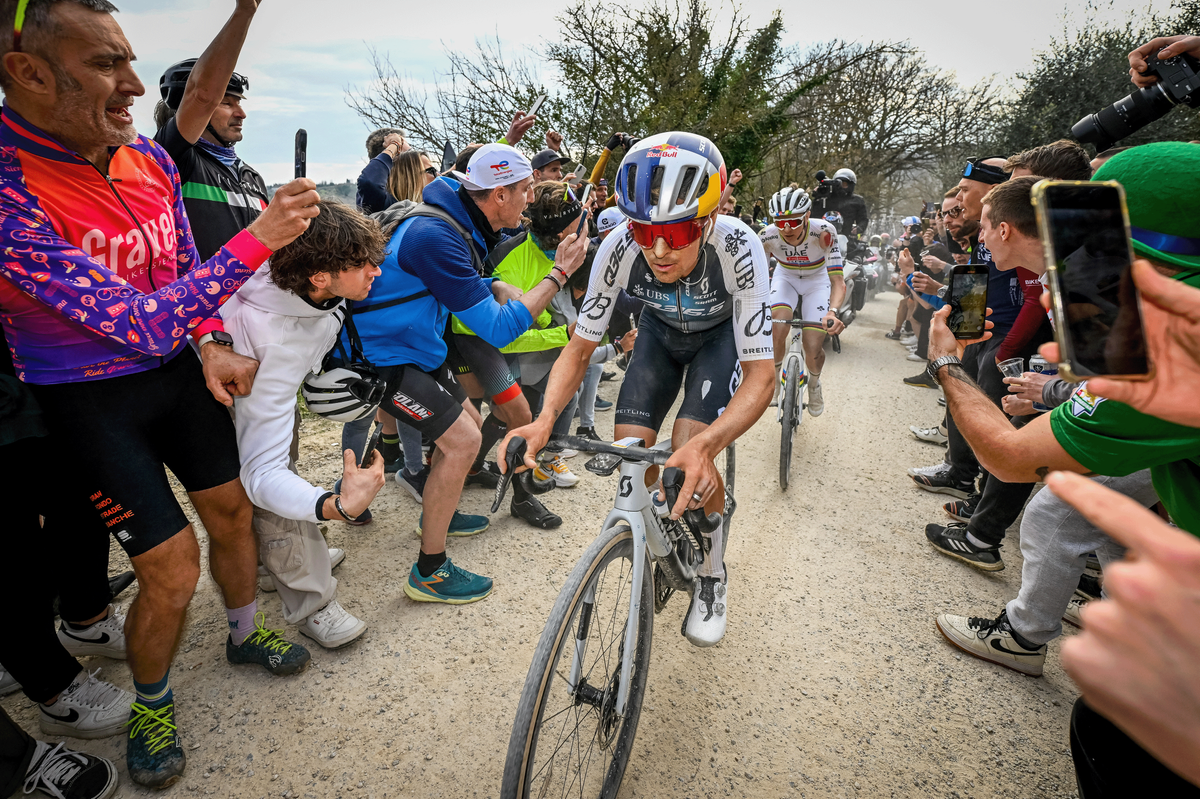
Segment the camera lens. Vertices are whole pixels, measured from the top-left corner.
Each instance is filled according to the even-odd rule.
[[[1167,114],[1175,104],[1159,83],[1138,90],[1095,114],[1088,115],[1075,124],[1070,131],[1078,141],[1094,143],[1099,150],[1108,149],[1114,143]]]

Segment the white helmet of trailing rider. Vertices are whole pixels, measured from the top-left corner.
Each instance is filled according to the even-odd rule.
[[[769,202],[769,213],[774,218],[801,216],[810,211],[812,203],[805,189],[785,187],[774,194]]]
[[[374,372],[357,365],[338,367],[319,373],[310,373],[303,382],[301,392],[307,406],[312,413],[337,422],[354,422],[374,413],[382,399],[386,389],[386,382]]]
[[[853,186],[857,184],[857,179],[855,173],[851,170],[847,168],[841,168],[834,173],[833,180],[844,179],[848,181]]]

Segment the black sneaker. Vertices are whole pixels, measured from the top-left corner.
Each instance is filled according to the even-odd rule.
[[[953,523],[947,526],[932,524],[926,525],[926,535],[934,548],[947,555],[984,571],[999,571],[1005,568],[999,553],[999,547],[979,548],[966,539],[967,525],[963,523]]]
[[[966,500],[955,500],[942,505],[947,515],[959,522],[968,523],[976,507],[969,496]]]
[[[914,376],[904,378],[903,381],[906,385],[935,389],[939,387],[928,374],[924,369],[920,373]]]
[[[535,497],[531,495],[519,502],[515,497],[511,500],[510,509],[511,515],[541,529],[551,529],[562,525],[562,518],[551,512]]]
[[[607,371],[603,371],[601,377],[601,382],[605,382],[609,381],[614,380],[617,376],[615,372]]]
[[[885,336],[887,339],[894,340],[898,340],[904,336],[904,334],[897,330],[886,332]]]
[[[577,428],[575,435],[581,437],[594,441],[603,441],[596,432],[594,427],[583,427],[581,426]]]
[[[953,477],[949,468],[930,474],[909,475],[917,486],[929,492],[949,495],[962,499],[968,498],[975,490],[974,480],[960,480]]]
[[[260,611],[254,616],[255,630],[239,645],[234,645],[231,636],[227,636],[226,651],[228,661],[233,664],[258,664],[274,675],[285,676],[303,672],[308,666],[312,657],[303,646],[286,641],[282,636],[282,630],[270,630],[264,627],[265,614]]]
[[[39,790],[46,795],[66,799],[105,799],[113,793],[118,783],[117,770],[111,762],[101,757],[65,749],[62,743],[55,745],[38,740],[24,779],[24,794],[30,794]]]
[[[500,479],[498,468],[495,462],[485,461],[479,471],[473,474],[468,474],[465,483],[466,486],[478,486],[493,490],[498,486]]]

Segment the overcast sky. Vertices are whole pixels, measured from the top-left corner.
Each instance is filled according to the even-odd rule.
[[[372,0],[262,0],[237,69],[250,79],[244,142],[238,146],[239,154],[271,183],[291,179],[294,131],[301,126],[309,131],[309,176],[319,180],[341,181],[356,177],[365,161],[364,139],[370,128],[344,102],[346,86],[364,86],[373,78],[367,47],[389,53],[397,67],[418,79],[432,81],[445,67],[444,47],[469,49],[477,38],[497,34],[512,51],[534,43],[526,29],[553,30],[549,2],[452,0],[429,4]],[[1006,77],[1029,66],[1033,52],[1046,46],[1052,36],[1088,11],[1085,2],[1054,0],[1006,0],[1003,4],[971,2],[913,5],[887,0],[854,0],[849,4],[809,2],[784,4],[785,40],[790,44],[804,44],[838,37],[862,41],[907,39],[927,53],[930,63],[956,72],[966,84],[993,73]],[[151,134],[159,77],[168,64],[200,54],[227,19],[234,6],[233,0],[114,0],[123,13],[117,15],[139,58],[136,67],[148,91],[134,106],[138,129]],[[763,24],[781,3],[747,0],[742,4],[754,24]],[[1114,0],[1112,16],[1148,6],[1144,0]],[[457,32],[437,27],[448,22],[463,25]],[[1167,4],[1158,0],[1152,5],[1162,10]]]

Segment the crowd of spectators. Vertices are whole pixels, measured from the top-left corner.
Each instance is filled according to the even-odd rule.
[[[444,172],[396,128],[370,134],[355,208],[320,199],[311,180],[299,177],[268,197],[262,176],[239,157],[249,80],[233,71],[259,3],[243,0],[203,55],[174,64],[162,77],[154,138],[137,135],[127,107],[146,90],[132,69],[133,51],[106,0],[1,0],[0,5],[0,142],[7,166],[0,176],[0,316],[10,361],[0,372],[0,466],[12,485],[30,485],[27,474],[62,474],[61,481],[37,481],[20,500],[9,555],[20,563],[61,562],[51,581],[29,570],[5,589],[22,610],[0,647],[0,693],[22,690],[38,705],[42,733],[87,739],[126,734],[128,774],[138,785],[164,789],[186,769],[170,670],[202,563],[197,536],[170,487],[168,468],[182,483],[208,534],[209,566],[226,608],[226,660],[287,678],[308,668],[310,652],[267,624],[256,590],[278,591],[285,620],[316,645],[334,650],[362,637],[368,625],[341,605],[334,571],[348,554],[325,544],[320,522],[371,523],[371,504],[390,475],[419,504],[417,549],[402,590],[413,601],[463,604],[487,598],[493,580],[450,559],[446,538],[483,533],[490,520],[456,510],[463,489],[495,489],[500,472],[489,454],[510,427],[528,424],[543,403],[550,366],[570,339],[598,242],[625,224],[604,177],[610,157],[638,140],[613,132],[589,175],[577,168],[553,129],[532,158],[515,149],[537,119],[518,112],[500,141],[466,145]],[[945,391],[946,418],[913,434],[948,447],[944,462],[911,470],[917,487],[957,498],[944,508],[957,522],[927,526],[936,550],[979,570],[1002,570],[1005,532],[1021,517],[1022,588],[995,618],[942,614],[936,625],[953,644],[977,657],[1037,676],[1062,618],[1085,629],[1063,652],[1063,662],[1085,691],[1070,730],[1081,785],[1123,785],[1113,764],[1134,756],[1182,793],[1200,778],[1200,635],[1195,621],[1200,585],[1200,420],[1192,399],[1200,389],[1199,145],[1144,145],[1090,161],[1078,144],[1060,140],[1013,156],[973,159],[930,218],[910,218],[896,242],[882,234],[871,246],[896,266],[900,303],[893,337],[930,368],[905,383]],[[1027,366],[1037,351],[1056,364],[1030,192],[1041,178],[1120,181],[1126,188],[1150,348],[1158,371],[1144,384],[1097,379],[1077,386]],[[105,759],[34,739],[0,712],[0,796],[24,789],[72,799],[103,799],[116,790],[117,769]],[[597,439],[598,385],[617,376],[637,342],[638,301],[622,293],[611,327],[554,431]],[[946,329],[948,270],[962,262],[988,265],[989,333],[976,342],[957,341]],[[309,483],[296,470],[301,415],[298,392],[314,412],[343,423],[341,478],[329,489]],[[551,443],[527,479],[514,480],[510,514],[540,530],[563,523],[535,494],[581,481],[567,464],[577,451]],[[108,569],[108,533],[130,556],[139,590],[126,615],[116,612]],[[129,660],[133,691],[97,679],[76,658],[96,655]],[[843,169],[830,196],[852,210],[850,235],[863,234],[853,172]],[[766,219],[760,196],[744,215],[755,226]],[[740,216],[734,171],[724,209]],[[364,457],[373,423],[380,426],[377,456]],[[1175,40],[1157,40],[1130,56],[1137,60]],[[50,453],[76,453],[66,472]],[[1022,367],[1006,378],[997,365],[1015,359]],[[92,447],[71,446],[88,429]]]

